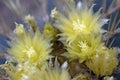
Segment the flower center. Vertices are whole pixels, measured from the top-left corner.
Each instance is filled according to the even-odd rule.
[[[86,27],[83,21],[81,22],[80,22],[79,18],[77,21],[73,21],[73,24],[71,24],[75,27],[73,29],[76,31],[80,32],[84,31],[82,30],[86,28]]]
[[[33,47],[31,47],[23,51],[24,52],[27,54],[30,59],[33,55],[35,55],[36,52]]]
[[[81,41],[80,41],[78,45],[81,49],[82,50],[86,50],[88,47],[87,42],[86,44],[86,40],[85,42]]]

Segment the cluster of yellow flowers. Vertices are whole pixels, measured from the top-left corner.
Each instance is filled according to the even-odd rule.
[[[106,75],[110,75],[114,69],[117,65],[118,64],[117,55],[117,50],[105,47],[105,45],[102,41],[102,35],[100,32],[101,27],[103,26],[105,22],[101,20],[100,9],[98,12],[94,13],[93,12],[93,7],[94,5],[89,8],[86,3],[85,4],[83,0],[83,4],[81,7],[76,9],[76,6],[72,5],[72,6],[68,12],[67,16],[64,15],[60,13],[56,16],[58,20],[56,20],[56,26],[58,30],[60,30],[61,33],[59,34],[60,38],[60,39],[66,47],[66,49],[68,52],[64,54],[63,55],[67,57],[71,60],[75,60],[78,59],[80,63],[85,63],[89,68],[91,70],[97,75],[100,76]],[[106,49],[103,49],[104,48]]]
[[[117,52],[116,51],[118,50],[105,48],[104,47],[99,50],[97,52],[92,58],[87,60],[86,63],[86,64],[95,74],[99,76],[110,75],[115,67],[117,66],[118,62],[117,57],[116,59],[116,54]]]
[[[86,3],[85,4],[83,0],[83,4],[81,7],[77,8],[76,7],[74,3],[75,2],[70,2],[70,4],[66,4],[69,8],[66,16],[56,10],[56,8],[52,11],[51,16],[55,22],[55,28],[50,24],[46,24],[44,30],[42,31],[38,28],[33,16],[28,15],[25,19],[25,23],[27,23],[30,27],[29,31],[25,29],[24,25],[15,23],[16,24],[16,28],[14,31],[16,38],[13,40],[9,42],[10,48],[7,49],[8,53],[13,56],[13,60],[18,63],[17,64],[16,66],[6,64],[2,66],[5,68],[9,75],[12,80],[85,80],[89,80],[88,76],[85,75],[81,73],[76,77],[73,77],[73,79],[72,78],[67,69],[63,69],[62,67],[54,65],[54,63],[59,63],[59,62],[52,60],[53,61],[51,65],[47,62],[51,62],[50,58],[56,58],[52,54],[53,47],[52,47],[57,40],[58,42],[58,40],[62,42],[66,50],[66,52],[61,55],[65,57],[70,61],[78,60],[80,64],[84,64],[92,71],[98,76],[104,76],[112,74],[113,70],[117,66],[118,62],[117,57],[117,50],[115,49],[105,47],[105,45],[102,41],[102,36],[100,32],[100,29],[104,24],[100,17],[100,10],[96,13],[93,12],[93,7],[95,6],[88,7]],[[68,66],[69,68],[69,63]]]
[[[14,31],[14,32],[16,36],[15,40],[9,42],[9,44],[11,48],[8,48],[7,50],[13,57],[13,61],[17,62],[17,64],[15,67],[12,63],[11,65],[11,61],[3,65],[2,67],[5,68],[10,77],[10,80],[12,79],[13,80],[70,80],[70,76],[67,70],[65,69],[60,68],[59,66],[55,66],[55,68],[50,66],[48,66],[48,64],[47,60],[51,59],[54,56],[50,55],[50,54],[52,50],[52,43],[50,42],[54,41],[55,37],[55,33],[56,31],[50,24],[46,24],[44,29],[43,34],[37,27],[37,26],[32,24],[32,22],[35,23],[34,20],[35,19],[31,16],[29,15],[24,19],[28,22],[30,22],[30,24],[28,23],[31,27],[34,26],[34,28],[30,28],[30,30],[29,31],[25,30],[24,26],[21,24],[17,24],[16,22],[16,27]],[[56,64],[58,63],[56,60]],[[52,65],[54,64],[49,64]]]

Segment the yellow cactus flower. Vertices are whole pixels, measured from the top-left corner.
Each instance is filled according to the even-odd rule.
[[[59,65],[59,61],[58,63],[57,59],[55,59],[55,62],[54,67],[50,66],[54,64],[52,64],[46,65],[41,68],[40,73],[41,74],[39,74],[41,79],[39,80],[71,80],[71,79],[70,75],[66,69],[66,61],[64,65],[63,63],[63,66],[60,67]],[[50,63],[51,63],[51,62],[50,61]]]
[[[21,35],[22,37],[25,33],[25,30],[23,24],[17,24],[15,21],[16,27],[14,31],[15,34],[20,37]]]
[[[55,7],[51,12],[51,15],[50,15],[52,19],[56,20],[56,17],[58,13]]]
[[[64,70],[51,69],[49,68],[47,69],[42,69],[40,73],[41,79],[42,80],[71,80],[70,77],[69,72],[68,74],[67,70],[62,69]]]
[[[55,41],[57,38],[56,34],[57,36],[57,30],[50,24],[46,24],[44,28],[43,34],[45,38],[49,38],[53,41]]]
[[[54,66],[54,67],[50,65],[53,65],[50,61],[51,64],[48,64],[47,62],[42,65],[41,68],[37,68],[39,67],[33,65],[26,61],[25,63],[19,63],[15,66],[14,66],[10,63],[2,65],[2,69],[3,68],[6,70],[10,77],[10,80],[71,80],[70,74],[68,72],[65,67],[66,66],[61,66],[61,67],[57,64],[59,64],[56,60]]]
[[[26,62],[22,64],[20,62],[17,66],[9,65],[8,65],[6,70],[10,77],[10,80],[41,80],[39,75],[40,73],[40,71],[37,67],[30,64],[28,64],[30,63],[26,61]],[[9,70],[9,68],[10,68],[10,69]]]
[[[88,34],[90,35],[80,36],[79,38],[79,36],[69,45],[67,45],[67,48],[66,48],[68,52],[66,55],[66,53],[62,55],[64,55],[72,60],[78,59],[80,63],[81,63],[88,59],[92,57],[96,54],[97,49],[103,45],[103,43],[101,43],[101,36],[100,35],[96,37],[92,35]]]
[[[31,30],[36,31],[37,25],[35,21],[33,16],[29,15],[27,16],[26,16],[24,20],[25,20],[25,22],[29,25]]]
[[[62,15],[64,14],[58,13],[58,17],[57,18],[58,20],[56,22],[56,26],[61,32],[61,34],[58,34],[61,36],[61,40],[67,42],[71,42],[78,36],[76,35],[81,35],[82,37],[82,34],[98,33],[99,33],[100,29],[104,23],[98,19],[100,19],[100,17],[99,10],[97,13],[93,13],[93,6],[90,7],[92,8],[88,8],[88,6],[83,3],[84,7],[83,5],[82,8],[76,9],[76,7],[75,6],[71,6],[69,3],[68,5],[70,8],[70,10],[68,9],[69,10],[67,16]]]
[[[118,64],[118,60],[116,56],[117,50],[115,49],[109,49],[105,47],[102,47],[101,49],[97,51],[98,53],[90,59],[86,61],[86,64],[89,68],[91,70],[98,76],[103,76],[112,74],[112,73],[114,69],[117,65]]]
[[[25,34],[23,37],[17,37],[19,38],[14,41],[10,42],[9,41],[11,48],[8,48],[7,52],[8,50],[8,54],[9,52],[17,61],[21,62],[19,61],[28,61],[35,64],[38,63],[46,61],[48,58],[49,60],[50,55],[48,54],[52,51],[51,47],[50,40],[44,39],[43,35],[38,31],[36,31],[35,34],[29,33],[30,32],[26,33]]]

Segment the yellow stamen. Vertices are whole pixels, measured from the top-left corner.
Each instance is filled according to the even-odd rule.
[[[86,42],[80,41],[78,46],[83,49],[86,49],[88,46]]]
[[[71,24],[75,27],[73,29],[76,31],[80,32],[84,31],[82,30],[86,28],[86,27],[83,21],[81,22],[80,22],[79,18],[77,21],[73,21],[73,24]]]
[[[30,59],[34,54],[35,56],[36,52],[33,48],[34,47],[31,47],[23,51],[24,52],[27,54]]]

